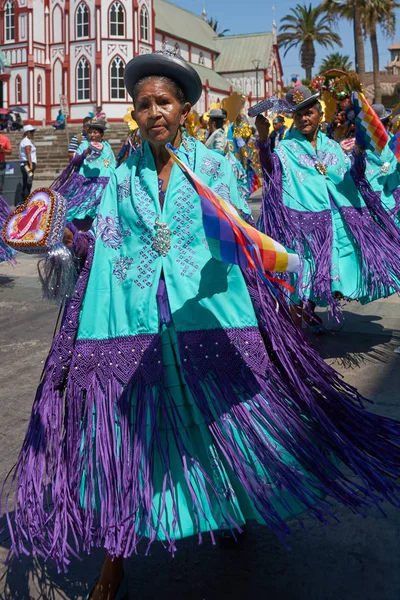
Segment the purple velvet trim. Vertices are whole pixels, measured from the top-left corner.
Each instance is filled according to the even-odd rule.
[[[87,257],[89,247],[92,243],[93,246],[95,242],[93,235],[91,233],[79,231],[77,229],[77,233],[74,237],[73,252],[77,258],[81,259],[81,261],[85,261]]]
[[[368,290],[368,295],[371,300],[376,298],[390,295],[394,290],[400,292],[400,256],[398,243],[393,240],[372,217],[367,207],[359,209],[352,207],[341,207],[340,212],[356,243],[364,281],[364,285]]]
[[[382,204],[381,200],[380,193],[374,191],[365,177],[365,159],[364,155],[355,155],[351,171],[353,179],[364,201],[370,212],[378,224],[382,226],[385,231],[389,233],[394,241],[398,244],[400,243],[400,230],[393,219],[391,214],[386,211]]]

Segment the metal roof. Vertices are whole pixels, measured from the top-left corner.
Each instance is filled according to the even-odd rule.
[[[223,91],[229,92],[229,91],[232,86],[233,91],[238,91],[236,87],[231,85],[229,81],[215,71],[204,66],[198,65],[191,63],[198,73],[204,86],[206,80],[208,80],[210,88],[212,88]]]
[[[154,0],[154,7],[156,14],[156,30],[162,31],[174,37],[186,40],[198,45],[216,52],[218,51],[215,33],[213,30],[203,18],[193,13],[164,0]]]
[[[250,34],[227,36],[217,38],[217,46],[220,53],[215,62],[215,68],[218,72],[227,73],[232,72],[255,71],[253,60],[260,60],[259,69],[267,69],[270,63],[270,59],[273,45],[273,33],[256,33]]]

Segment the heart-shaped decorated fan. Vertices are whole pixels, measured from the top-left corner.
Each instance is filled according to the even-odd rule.
[[[61,242],[63,238],[67,209],[67,203],[61,195],[47,188],[41,188],[31,193],[22,205],[18,206],[5,223],[2,232],[5,243],[17,250],[27,253],[37,253],[46,252]]]

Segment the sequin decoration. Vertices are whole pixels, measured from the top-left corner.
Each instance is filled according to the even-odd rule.
[[[131,177],[129,173],[117,186],[117,196],[118,202],[121,202],[130,196],[131,186]]]
[[[152,248],[161,256],[166,256],[171,248],[171,237],[172,233],[167,224],[160,221],[160,217],[158,215],[155,221],[155,233],[152,244]]]
[[[145,158],[142,156],[137,169],[137,174],[134,179],[135,209],[138,218],[135,224],[141,232],[139,239],[142,243],[144,247],[140,250],[138,262],[137,275],[133,283],[142,289],[152,286],[153,276],[155,272],[154,264],[159,255],[152,249],[152,243],[154,232],[154,222],[156,215],[152,201],[142,174],[145,166]]]
[[[195,251],[191,246],[194,241],[194,236],[192,231],[193,223],[191,216],[195,206],[194,201],[196,195],[192,186],[183,174],[181,181],[175,203],[176,208],[173,217],[175,224],[173,232],[174,236],[174,248],[177,252],[177,256],[176,261],[181,268],[180,275],[189,277],[195,274],[199,267],[195,258]],[[200,202],[197,207],[200,211]]]
[[[121,257],[114,257],[112,261],[113,267],[112,273],[117,279],[119,285],[122,285],[126,278],[128,273],[128,271],[131,267],[133,263],[133,258],[120,256]]]

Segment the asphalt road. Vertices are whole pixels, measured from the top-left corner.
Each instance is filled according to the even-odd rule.
[[[129,559],[126,564],[131,599],[142,600],[244,600],[248,598],[275,600],[400,600],[400,510],[385,504],[386,517],[376,509],[368,512],[368,518],[364,519],[338,506],[334,507],[338,521],[329,526],[322,526],[305,517],[303,528],[294,522],[290,541],[292,549],[288,550],[265,528],[250,524],[245,539],[231,547],[213,546],[206,535],[202,546],[197,546],[197,540],[187,539],[178,545],[178,552],[173,560],[160,545],[155,545],[150,557],[139,556]],[[21,256],[17,267],[0,264],[0,481],[4,478],[14,463],[26,429],[35,390],[51,341],[58,310],[42,300],[36,273],[35,257]],[[329,324],[334,333],[314,341],[327,360],[335,365],[347,380],[376,402],[371,410],[400,419],[399,367],[400,355],[393,351],[400,343],[400,303],[396,297],[361,307],[356,303],[349,305],[340,324]],[[67,575],[57,573],[53,565],[28,557],[0,569],[0,600],[52,600],[60,599],[77,600],[84,597],[100,569],[104,554],[99,549],[81,562],[73,560]],[[9,545],[8,531],[4,529],[0,535],[0,561],[6,558]],[[0,528],[6,524],[2,518]]]

